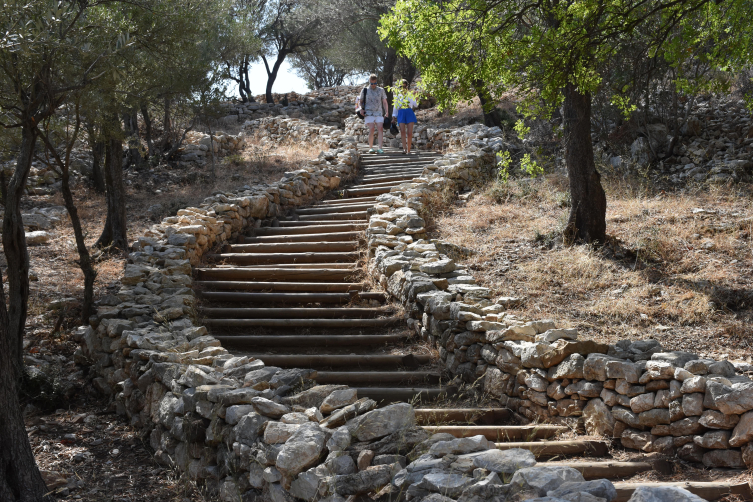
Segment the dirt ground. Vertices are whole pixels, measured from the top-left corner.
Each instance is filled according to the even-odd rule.
[[[657,338],[666,349],[691,351],[705,357],[753,363],[753,289],[751,185],[688,188],[672,192],[644,187],[640,182],[605,178],[608,203],[607,214],[608,243],[600,248],[583,245],[564,247],[560,236],[570,211],[567,179],[555,173],[535,180],[525,179],[481,187],[465,202],[459,200],[434,216],[433,236],[472,248],[477,253],[465,262],[478,282],[492,289],[495,295],[524,297],[524,303],[512,312],[536,319],[552,318],[561,326],[578,328],[582,336],[611,343],[621,339]]]

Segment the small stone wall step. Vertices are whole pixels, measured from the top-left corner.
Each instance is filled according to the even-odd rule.
[[[427,408],[421,409],[419,408],[415,410],[417,423],[420,425],[438,424],[448,424],[467,423],[491,425],[511,419],[511,413],[509,409],[503,408]]]
[[[340,212],[332,211],[332,212],[312,214],[299,214],[299,221],[318,221],[341,220],[346,220],[350,221],[361,220],[367,221],[369,218],[369,214],[367,211],[347,212]]]
[[[359,246],[358,241],[341,241],[333,242],[319,241],[315,242],[292,243],[288,242],[278,243],[252,243],[227,245],[223,250],[224,253],[260,253],[293,252],[345,252],[358,250]]]
[[[360,253],[356,252],[336,253],[338,252],[303,252],[299,253],[229,253],[211,254],[207,255],[207,261],[222,262],[228,264],[247,265],[270,264],[307,263],[353,262],[358,260]]]
[[[433,372],[421,372],[417,371],[405,372],[394,371],[390,372],[379,372],[375,371],[367,372],[329,372],[321,371],[312,377],[318,384],[346,384],[350,385],[363,384],[404,384],[413,383],[436,384],[440,383],[440,374]]]
[[[620,482],[614,483],[617,493],[617,497],[614,502],[627,502],[638,487],[643,486],[649,487],[670,486],[682,488],[704,499],[711,501],[729,495],[736,495],[745,500],[749,500],[753,499],[753,490],[748,482],[644,482],[636,483]]]
[[[549,461],[542,465],[563,466],[572,467],[580,472],[586,480],[601,479],[605,479],[626,478],[642,472],[653,470],[653,464],[649,462],[629,462],[607,461],[581,462],[559,461]]]
[[[348,188],[348,191],[375,188],[385,188],[397,186],[401,183],[393,180],[389,182],[379,182],[371,183],[371,182],[358,185],[354,185]]]
[[[248,244],[259,243],[269,243],[310,242],[335,241],[348,241],[363,238],[363,232],[357,231],[351,232],[343,232],[323,233],[292,235],[276,235],[253,237],[243,236],[239,236],[238,241],[239,244],[250,243]]]
[[[280,221],[279,223],[280,227],[304,227],[309,226],[313,227],[318,226],[328,226],[337,224],[350,226],[361,225],[361,228],[355,228],[352,230],[365,229],[368,224],[361,220],[335,220],[336,224],[331,220],[298,220],[294,221]]]
[[[224,346],[251,347],[334,347],[378,346],[386,344],[398,343],[406,338],[405,334],[387,335],[331,335],[214,335]],[[325,383],[339,383],[350,384],[355,383],[350,379],[344,377],[342,381]]]
[[[364,170],[364,181],[370,177],[377,177],[403,175],[413,174],[417,176],[422,174],[425,168],[428,164],[417,164],[411,167],[389,168],[373,168]]]
[[[424,429],[433,434],[440,433],[449,433],[458,438],[482,435],[491,441],[505,442],[515,440],[522,440],[531,441],[535,439],[548,439],[558,434],[566,432],[571,429],[565,426],[547,425],[526,425],[522,426],[504,425],[443,425],[441,426],[424,426]]]
[[[496,443],[498,449],[507,450],[505,449],[521,448],[529,450],[538,458],[543,458],[567,455],[586,455],[599,457],[606,456],[608,452],[608,446],[606,442],[594,440],[564,440],[562,441],[522,442],[504,442]]]
[[[289,368],[304,368],[355,367],[360,368],[365,367],[396,368],[416,368],[431,362],[431,356],[410,354],[402,356],[398,355],[331,355],[327,354],[309,355],[277,355],[255,354],[245,354],[261,360],[268,366],[275,366]]]
[[[195,281],[194,286],[198,291],[217,290],[254,291],[281,292],[336,292],[363,291],[367,289],[366,283],[327,283],[305,282],[274,282],[252,281]]]
[[[403,388],[397,387],[393,388],[385,387],[355,387],[359,398],[367,397],[374,400],[380,405],[390,404],[396,402],[409,402],[413,403],[422,402],[432,402],[449,397],[457,393],[457,387],[433,388]]]
[[[414,179],[420,175],[420,173],[413,174],[409,173],[408,174],[404,174],[388,176],[383,176],[379,175],[372,178],[370,177],[365,177],[362,181],[363,184],[370,184],[391,182],[400,181],[409,181]]]
[[[320,318],[296,319],[264,318],[256,319],[204,319],[205,326],[218,327],[293,327],[316,328],[377,328],[395,326],[405,322],[404,317],[389,317],[387,318],[365,319],[318,319]]]
[[[288,293],[247,293],[241,292],[237,293],[227,292],[202,292],[201,297],[209,301],[233,302],[286,303],[348,303],[355,299],[385,301],[385,295],[381,293],[361,293],[357,296],[346,293],[300,293],[296,292]]]
[[[300,269],[289,267],[264,268],[259,267],[237,267],[233,268],[196,268],[198,280],[262,280],[266,279],[281,280],[319,281],[324,282],[343,280],[349,280],[355,271],[347,269],[318,268],[312,269]]]
[[[294,222],[303,224],[293,228],[289,225],[278,227],[270,227],[260,228],[253,230],[254,236],[275,236],[291,234],[309,234],[351,232],[364,231],[369,224],[360,222],[354,223],[344,223],[340,222],[336,224],[314,225],[307,224],[307,222]]]
[[[276,264],[256,265],[252,268],[266,269],[270,268],[303,269],[328,269],[349,270],[354,274],[360,270],[355,263],[291,263],[289,264]],[[229,266],[220,264],[219,267],[229,267]]]
[[[352,212],[356,209],[361,209],[365,210],[374,206],[373,202],[368,203],[360,203],[337,205],[330,205],[322,207],[317,206],[303,209],[296,209],[295,213],[299,215],[307,214],[327,214],[344,212],[342,213]]]
[[[356,196],[368,194],[380,194],[389,193],[392,187],[377,187],[375,188],[368,188],[350,189],[346,189],[344,192],[346,196]]]
[[[371,159],[368,161],[361,164],[361,172],[383,168],[386,169],[407,169],[419,166],[432,165],[437,158],[418,158],[414,157],[410,159],[406,159],[399,162],[396,162],[392,160],[387,160]]]
[[[401,153],[397,153],[396,155],[378,155],[368,154],[363,157],[361,161],[361,167],[372,165],[375,163],[394,164],[398,164],[414,162],[424,160],[428,160],[431,162],[442,157],[440,155],[428,154],[417,154],[405,155]]]
[[[202,308],[201,313],[208,317],[231,319],[304,319],[308,318],[323,319],[349,319],[372,318],[393,313],[394,309],[388,307],[366,308],[357,307],[347,308],[312,308],[298,307],[296,308]]]
[[[372,202],[376,202],[376,197],[363,197],[359,198],[346,199],[340,198],[326,200],[322,200],[316,203],[315,206],[329,205],[333,205],[349,203],[358,204],[356,203]]]

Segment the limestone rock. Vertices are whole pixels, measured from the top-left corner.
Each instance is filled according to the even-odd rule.
[[[580,472],[570,467],[562,466],[551,467],[536,466],[518,470],[514,475],[510,483],[513,492],[535,492],[539,497],[543,497],[550,491],[556,490],[563,484],[567,482],[584,482],[585,480]]]
[[[374,491],[388,484],[392,477],[392,465],[380,465],[371,467],[359,472],[348,475],[342,475],[335,476],[335,490],[338,495],[345,496],[362,494]]]
[[[753,411],[745,413],[741,416],[739,422],[735,427],[729,440],[729,444],[734,447],[738,447],[750,442],[753,441]]]
[[[466,487],[473,484],[474,480],[466,476],[453,473],[436,472],[425,475],[416,486],[428,491],[441,494],[453,498],[459,497]]]
[[[280,450],[276,461],[276,465],[279,470],[289,476],[294,476],[310,467],[319,460],[325,450],[326,435],[317,424],[308,424],[300,425],[293,435],[287,440]]]
[[[322,414],[330,414],[334,411],[354,403],[358,400],[356,389],[343,389],[334,391],[328,396],[324,400],[319,408]]]
[[[280,422],[269,422],[265,429],[263,438],[265,443],[274,445],[284,443],[302,426],[298,424],[288,424]]]
[[[415,425],[415,413],[412,406],[406,403],[398,403],[371,411],[352,420],[348,424],[348,428],[352,436],[356,437],[358,441],[369,441],[386,436],[400,430],[409,428]]]
[[[599,479],[595,480],[582,482],[567,482],[562,484],[555,490],[547,492],[547,497],[560,498],[567,498],[570,500],[569,496],[579,493],[587,493],[595,497],[609,501],[616,499],[617,493],[613,484],[608,479]]]
[[[701,416],[699,423],[708,428],[713,429],[732,429],[740,422],[740,415],[726,415],[721,412],[713,410],[705,410]]]
[[[682,488],[676,487],[661,487],[639,486],[634,492],[628,502],[705,502],[705,500]]]
[[[458,438],[448,441],[439,441],[430,447],[429,454],[440,457],[450,454],[458,455],[487,450],[495,449],[496,447],[494,443],[488,440],[482,435],[478,435],[472,437]]]
[[[490,449],[473,456],[473,465],[477,468],[485,469],[489,471],[503,475],[504,478],[509,479],[509,477],[520,469],[535,466],[536,464],[535,456],[528,450],[513,448],[515,449],[504,450]]]
[[[288,398],[282,400],[283,404],[290,405],[297,405],[306,408],[315,407],[319,408],[325,399],[334,391],[339,390],[348,389],[348,387],[344,385],[317,385],[307,390]]]
[[[713,450],[705,453],[702,460],[704,465],[709,468],[745,468],[746,466],[742,458],[742,454],[740,450],[728,449],[726,450]]]
[[[583,411],[583,417],[586,430],[589,435],[607,436],[611,436],[613,432],[615,424],[615,419],[607,405],[599,398],[594,398],[589,401]]]
[[[262,415],[277,419],[290,412],[290,408],[265,398],[261,397],[255,397],[251,399],[251,403],[257,412]]]
[[[727,430],[716,430],[712,431],[708,431],[701,436],[694,436],[694,443],[706,449],[726,449],[730,447],[729,439],[732,433]]]

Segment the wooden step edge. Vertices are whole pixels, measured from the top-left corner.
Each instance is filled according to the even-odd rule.
[[[505,425],[448,425],[432,426],[424,425],[423,428],[433,434],[440,433],[448,433],[459,438],[482,435],[487,439],[491,441],[505,442],[515,440],[523,440],[530,441],[534,439],[547,439],[570,430],[568,427],[552,425],[527,425],[523,426]]]
[[[512,417],[511,411],[506,408],[418,408],[415,410],[417,423],[420,425],[439,424],[439,425],[456,423],[493,424],[508,420]]]
[[[624,462],[608,460],[588,462],[586,461],[548,461],[538,464],[542,466],[566,466],[579,470],[586,480],[605,479],[628,478],[640,473],[653,470],[653,464],[649,462]]]
[[[290,327],[327,328],[378,328],[399,325],[405,322],[404,318],[400,317],[391,317],[387,318],[367,319],[323,319],[319,318],[299,319],[286,319],[270,318],[248,319],[223,319],[207,318],[203,320],[204,325],[215,327],[277,327],[281,328]]]
[[[334,334],[322,335],[236,335],[214,334],[212,335],[224,345],[250,345],[254,347],[264,346],[269,347],[321,347],[325,346],[344,347],[367,346],[381,346],[387,344],[397,343],[405,339],[405,335],[338,335]],[[348,380],[344,383],[352,384],[352,380]]]
[[[682,488],[706,500],[714,500],[729,495],[736,495],[746,500],[751,500],[753,497],[753,488],[749,482],[740,481],[738,482],[703,482],[693,481],[671,482],[658,482],[645,481],[641,482],[618,482],[614,483],[617,494],[616,502],[627,502],[632,496],[635,490],[639,487],[677,487]]]
[[[605,441],[591,440],[564,440],[560,441],[548,441],[532,442],[528,441],[518,442],[501,442],[495,443],[498,449],[507,449],[520,448],[529,450],[537,457],[553,457],[563,455],[580,455],[584,454],[599,457],[607,456],[608,450],[608,445]]]

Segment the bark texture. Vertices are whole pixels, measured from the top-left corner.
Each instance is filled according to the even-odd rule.
[[[474,83],[474,87],[479,98],[483,111],[484,124],[488,127],[503,127],[501,114],[497,108],[493,105],[485,84],[482,80],[478,80]]]
[[[10,321],[2,286],[2,277],[0,276],[0,475],[0,499],[4,502],[36,502],[45,500],[46,486],[37,467],[25,428],[18,399],[17,378],[12,357],[17,340],[14,333],[10,331]]]
[[[596,169],[591,138],[591,97],[589,93],[581,93],[574,84],[569,84],[565,87],[563,108],[564,116],[565,156],[569,179],[572,205],[565,233],[565,242],[605,243],[606,235],[606,196],[600,182],[600,175]]]
[[[123,155],[122,140],[117,137],[108,139],[106,144],[104,172],[107,189],[106,199],[107,203],[107,217],[102,233],[95,246],[101,248],[110,247],[124,251],[128,250],[126,220],[125,189],[123,180],[122,165]]]
[[[23,372],[22,341],[26,318],[29,293],[29,259],[20,207],[32,161],[37,135],[32,127],[23,127],[21,144],[16,167],[7,187],[2,235],[4,251],[8,267],[8,295],[7,328],[9,340],[9,354],[15,370],[13,376],[19,379]]]

